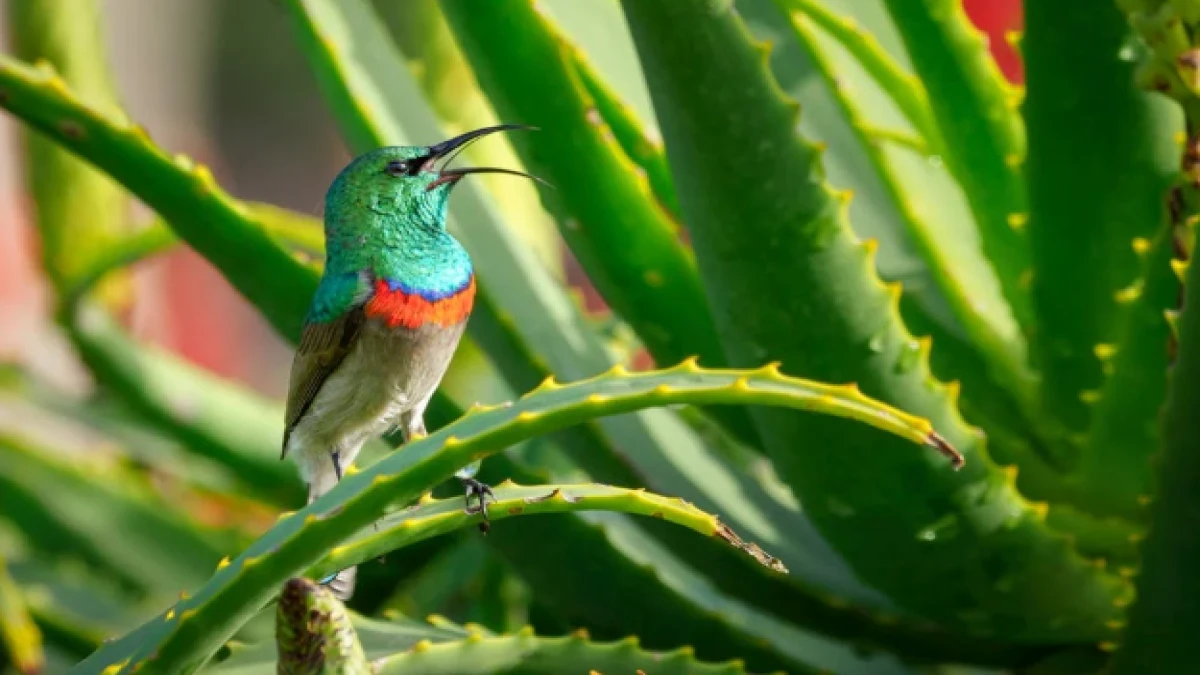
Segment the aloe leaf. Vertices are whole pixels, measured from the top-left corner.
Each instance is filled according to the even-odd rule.
[[[851,54],[882,89],[886,91],[907,120],[919,135],[928,154],[941,154],[943,143],[922,82],[900,65],[879,43],[875,37],[848,17],[840,16],[822,3],[811,0],[775,0],[786,11],[791,10],[794,23],[802,15],[809,18],[817,27],[835,40]]]
[[[694,644],[699,657],[709,660],[741,658],[758,671],[788,666],[804,672],[814,665],[860,673],[870,662],[853,657],[848,647],[820,639],[717,590],[706,571],[691,566],[695,558],[712,552],[679,548],[672,541],[649,537],[631,519],[620,514],[583,513],[552,519],[538,518],[523,520],[518,527],[497,526],[489,533],[488,542],[525,578],[539,600],[557,616],[572,625],[585,625],[599,636],[609,639],[636,633],[648,647],[665,649]],[[537,475],[499,455],[492,458],[483,470],[535,480]],[[629,613],[628,607],[639,607],[639,612]]]
[[[1033,353],[1043,374],[1043,403],[1069,434],[1084,435],[1093,417],[1093,408],[1084,398],[1105,384],[1104,369],[1095,346],[1115,342],[1126,310],[1117,300],[1117,293],[1137,279],[1139,261],[1129,242],[1138,237],[1153,239],[1163,217],[1163,197],[1177,169],[1178,149],[1171,134],[1180,128],[1179,117],[1169,101],[1138,90],[1133,83],[1136,63],[1123,56],[1129,28],[1114,4],[1074,0],[1051,7],[1029,6],[1022,49],[1027,67],[1027,94],[1022,110],[1028,128],[1030,151],[1026,166],[1029,194],[1029,233],[1034,262],[1033,291],[1038,327]],[[1064,34],[1079,48],[1068,55],[1061,50]],[[1101,168],[1106,166],[1125,166],[1118,176]],[[1066,439],[1082,446],[1082,436]]]
[[[871,138],[864,111],[847,86],[839,86],[838,81],[845,75],[836,71],[833,60],[827,55],[816,31],[806,20],[808,9],[792,15],[792,25],[815,66],[834,94],[852,127],[858,132],[860,141],[896,207],[911,241],[916,247],[941,295],[947,300],[956,320],[983,355],[995,378],[1012,392],[1023,411],[1032,409],[1035,381],[1026,366],[1027,357],[1024,339],[1019,329],[1003,306],[1003,299],[996,294],[988,276],[979,274],[964,261],[970,258],[938,239],[936,231],[928,226],[928,222],[936,213],[922,212],[903,182],[904,165],[896,161],[896,154]],[[842,22],[827,16],[826,19],[844,26]],[[823,27],[826,23],[814,21]]]
[[[512,516],[570,512],[585,510],[611,510],[661,519],[719,539],[746,553],[774,571],[786,573],[786,568],[776,559],[753,544],[746,543],[712,516],[677,498],[669,498],[643,491],[602,485],[548,485],[520,486],[507,481],[495,487],[496,501],[489,503],[490,520],[496,522]],[[388,516],[336,548],[306,573],[311,578],[321,578],[333,572],[423,540],[462,528],[478,521],[478,516],[464,512],[462,497],[439,500],[427,498],[403,511]]]
[[[1142,564],[1137,579],[1137,599],[1130,611],[1129,623],[1113,666],[1114,674],[1183,672],[1194,665],[1195,634],[1200,624],[1200,586],[1194,573],[1200,564],[1200,543],[1195,536],[1200,494],[1195,487],[1200,479],[1200,442],[1195,431],[1195,422],[1200,413],[1200,389],[1196,386],[1200,373],[1200,311],[1196,307],[1194,292],[1188,292],[1180,319],[1178,357],[1170,373],[1167,401],[1162,419],[1162,453],[1158,460],[1156,495],[1150,507],[1151,525],[1141,548]],[[1185,287],[1200,290],[1200,264],[1189,264]]]
[[[542,131],[512,140],[529,168],[554,184],[553,191],[543,189],[542,197],[556,217],[562,234],[607,301],[632,324],[659,363],[671,363],[696,353],[705,364],[722,365],[723,357],[703,295],[694,261],[680,242],[676,226],[651,197],[648,184],[611,135],[606,135],[604,118],[588,114],[595,108],[572,63],[579,56],[549,29],[527,0],[492,2],[480,7],[465,2],[443,2],[443,9],[482,84],[502,117],[538,126]],[[539,64],[539,78],[518,77],[532,64]]]
[[[472,608],[473,600],[483,598],[471,582],[479,578],[488,565],[490,552],[484,539],[469,532],[453,540],[425,565],[402,579],[391,596],[381,604],[379,610],[371,614],[399,613],[412,616],[426,616],[440,611],[458,600]]]
[[[1088,432],[1088,443],[1077,473],[1080,487],[1079,504],[1093,513],[1123,516],[1139,521],[1144,519],[1145,509],[1142,501],[1150,498],[1153,491],[1151,457],[1161,443],[1158,415],[1165,398],[1170,351],[1170,332],[1165,312],[1177,306],[1182,286],[1173,269],[1174,227],[1160,227],[1153,242],[1141,238],[1133,241],[1133,249],[1141,259],[1142,274],[1120,295],[1127,308],[1116,340],[1111,344],[1095,346],[1094,351],[1105,371],[1104,387],[1085,396],[1095,404],[1092,424]]]
[[[645,67],[693,241],[730,355],[738,364],[780,357],[786,370],[851,382],[906,409],[927,414],[955,445],[966,449],[966,469],[956,474],[938,456],[892,453],[893,443],[780,411],[754,410],[769,455],[821,531],[864,579],[915,612],[955,624],[969,634],[1001,634],[1021,642],[1099,638],[1112,633],[1103,623],[1117,616],[1129,585],[1088,565],[1013,489],[1009,480],[989,459],[978,433],[962,423],[944,387],[929,378],[925,351],[907,333],[895,313],[896,294],[883,289],[870,268],[868,252],[850,236],[837,200],[824,184],[818,150],[795,135],[797,107],[781,95],[739,19],[720,0],[691,0],[682,3],[623,3]],[[968,580],[969,591],[943,583],[947,576]],[[849,459],[870,451],[870,463]]]
[[[880,240],[878,263],[882,278],[904,282],[906,290],[939,324],[958,335],[963,333],[905,230],[904,222],[854,129],[846,119],[834,91],[828,87],[795,35],[790,16],[773,0],[738,0],[735,5],[755,38],[771,45],[769,65],[785,94],[806,104],[798,132],[825,148],[824,161],[830,184],[850,191],[849,216],[857,235]],[[973,219],[967,202],[941,157],[912,152],[891,141],[884,143],[888,155],[898,164],[910,205],[917,209],[943,248],[961,257],[960,264],[975,271],[976,275],[995,277],[980,250],[975,228],[960,225]],[[839,72],[839,85],[862,106],[869,129],[911,136],[916,134],[885,90],[881,89],[854,57],[832,38],[821,34],[821,43]],[[907,67],[906,54],[882,3],[863,3],[852,0],[826,0],[830,9],[864,26],[902,67]],[[993,278],[991,295],[999,296],[998,284]]]
[[[82,659],[99,647],[103,640],[138,624],[143,608],[129,593],[120,591],[108,580],[94,574],[76,561],[55,562],[41,557],[21,555],[11,561],[9,566],[13,579],[25,592],[25,599],[29,612],[45,637],[45,643],[72,654],[76,660]]]
[[[323,554],[382,516],[388,505],[411,500],[463,467],[527,438],[599,416],[616,414],[652,405],[687,403],[780,404],[853,417],[917,443],[939,443],[940,438],[921,420],[863,398],[857,391],[785,378],[773,370],[703,372],[690,362],[669,370],[629,375],[611,373],[570,385],[547,384],[512,405],[477,411],[359,472],[349,476],[323,497],[283,520],[229,564],[223,564],[214,577],[193,596],[183,599],[161,617],[102,649],[82,664],[79,672],[97,672],[109,666],[144,668],[146,672],[190,672],[197,667],[273,593],[277,584],[319,560]],[[715,536],[728,537],[727,530],[714,519],[691,521]]]
[[[540,127],[540,132],[512,140],[528,168],[551,182],[555,187],[542,190],[543,199],[556,218],[560,232],[604,298],[636,331],[657,363],[672,363],[695,354],[705,366],[719,367],[726,364],[691,252],[682,243],[677,225],[654,197],[648,176],[626,155],[576,67],[587,60],[555,30],[528,0],[502,0],[479,7],[470,2],[442,2],[442,7],[478,77],[501,116]],[[739,410],[720,410],[714,413],[739,435],[757,444],[748,416]],[[535,78],[519,76],[535,67],[541,75]]]
[[[151,495],[144,478],[119,466],[91,466],[77,458],[57,457],[14,436],[0,434],[0,509],[39,549],[47,553],[79,556],[130,587],[158,597],[169,596],[206,579],[209,569],[222,555],[220,537],[203,531],[158,497]]]
[[[45,655],[42,643],[42,634],[33,620],[26,605],[24,595],[9,573],[4,557],[0,555],[0,644],[7,653],[8,659],[18,672],[32,675],[41,671],[45,663]]]
[[[276,628],[279,657],[277,672],[289,675],[317,675],[321,673],[337,673],[341,675],[368,675],[374,671],[365,654],[345,608],[333,595],[330,590],[306,579],[292,578],[285,583],[277,605],[276,616]]]
[[[64,150],[51,140],[30,133],[26,145],[27,181],[36,207],[34,221],[38,225],[43,268],[57,288],[67,285],[92,263],[94,257],[122,234],[127,225],[127,198],[118,185],[110,178]],[[9,6],[14,51],[19,58],[48,64],[57,70],[80,98],[108,114],[119,113],[115,91],[107,66],[107,52],[101,32],[100,10],[93,1],[74,2],[59,0],[15,0]],[[106,291],[105,300],[117,300],[121,295]],[[118,291],[121,281],[109,285],[109,291]],[[128,287],[119,290],[127,294]]]
[[[209,170],[182,156],[173,159],[151,142],[143,130],[121,118],[89,106],[77,98],[60,77],[48,68],[33,68],[0,54],[0,105],[61,145],[107,173],[161,215],[184,240],[214,264],[246,299],[259,308],[272,326],[287,339],[298,339],[303,318],[318,279],[313,270],[297,262],[269,233],[257,217],[215,185]]]
[[[411,70],[429,104],[444,123],[448,134],[453,135],[500,123],[457,46],[436,0],[413,0],[406,2],[374,2],[375,7],[409,62]],[[480,175],[474,179],[482,182],[507,224],[535,249],[539,261],[557,278],[564,278],[561,242],[551,218],[542,208],[537,189],[533,184],[498,175]],[[520,161],[507,137],[497,135],[471,145],[461,151],[469,161],[478,166],[520,167]]]
[[[187,451],[209,459],[228,469],[232,477],[250,494],[280,505],[294,504],[302,501],[303,490],[293,466],[279,460],[278,445],[283,429],[283,412],[281,406],[191,365],[164,351],[136,343],[103,311],[86,312],[68,331],[85,362],[103,384],[146,420],[183,444]]]
[[[635,637],[611,643],[599,643],[589,640],[585,632],[556,638],[537,637],[530,627],[514,635],[488,636],[473,634],[464,640],[437,644],[422,644],[404,653],[392,655],[376,661],[376,672],[382,675],[404,675],[455,673],[463,675],[501,673],[512,673],[556,675],[560,673],[580,671],[616,673],[642,671],[665,675],[735,675],[747,672],[742,663],[735,661],[722,664],[711,664],[696,660],[693,649],[683,648],[669,652],[650,652],[643,649]]]
[[[418,622],[403,616],[392,615],[386,620],[372,619],[350,611],[349,620],[368,659],[375,660],[411,649],[420,643],[436,644],[464,639],[470,634],[466,629],[437,616],[429,616],[426,622]],[[228,653],[202,668],[201,672],[225,675],[275,674],[278,658],[278,648],[273,640],[247,644],[240,641],[232,641],[227,645]]]
[[[1033,322],[1028,286],[1023,283],[1031,268],[1029,246],[1024,232],[1013,224],[1026,213],[1025,189],[1019,168],[1025,155],[1024,131],[1015,109],[1015,92],[1005,83],[983,40],[965,15],[960,0],[884,0],[886,6],[902,38],[917,74],[924,84],[944,145],[946,161],[962,186],[975,217],[983,251],[995,269],[1003,293],[1019,325],[1027,329]]]
[[[658,201],[660,207],[675,219],[679,219],[680,209],[665,151],[656,135],[652,136],[631,106],[618,96],[580,50],[561,37],[563,46],[570,48],[573,69],[580,82],[587,90],[587,96],[625,154],[646,176],[651,191]]]
[[[400,617],[385,621],[373,621],[351,614],[350,619],[378,673],[560,673],[583,669],[614,673],[644,668],[653,673],[711,675],[723,674],[736,675],[747,672],[740,663],[712,664],[698,661],[687,647],[664,653],[645,650],[632,638],[605,644],[591,639],[582,630],[561,638],[537,636],[527,627],[508,635],[496,635],[472,626],[462,628],[437,617],[430,617],[430,624],[422,624]],[[275,672],[276,655],[274,645],[261,644],[249,646],[235,645],[229,658],[202,671],[223,675],[267,675]]]

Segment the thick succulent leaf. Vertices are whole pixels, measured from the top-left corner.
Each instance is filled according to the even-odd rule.
[[[122,672],[135,667],[147,672],[192,672],[272,595],[280,582],[318,561],[324,553],[381,517],[389,505],[413,499],[466,465],[525,439],[595,417],[616,414],[649,406],[683,403],[784,405],[853,417],[917,443],[938,443],[940,439],[924,421],[870,401],[852,389],[820,385],[781,376],[775,370],[703,372],[690,362],[669,370],[630,375],[611,373],[563,387],[549,382],[514,404],[475,412],[356,474],[347,476],[327,494],[279,523],[232,562],[224,565],[193,597],[184,598],[159,618],[101,649],[81,665],[80,673],[99,672],[114,664]],[[716,528],[713,534],[724,537],[725,529]]]
[[[1025,153],[1024,131],[1015,109],[1016,93],[1007,85],[981,37],[966,16],[960,0],[885,0],[885,4],[903,40],[916,72],[924,84],[944,142],[945,159],[963,187],[976,222],[983,251],[995,269],[1003,293],[1019,325],[1028,330],[1032,322],[1028,285],[1023,282],[1030,269],[1029,247],[1024,232],[1013,224],[1025,215],[1025,193],[1019,168]]]
[[[283,429],[283,410],[278,403],[266,400],[246,389],[189,364],[165,351],[136,343],[106,313],[95,311],[85,313],[68,331],[86,364],[104,385],[150,423],[181,443],[187,451],[209,459],[226,468],[247,493],[279,505],[292,505],[302,501],[303,489],[292,465],[279,461],[278,445]]]
[[[407,652],[386,657],[375,662],[378,675],[408,675],[448,673],[489,675],[493,673],[537,675],[556,675],[560,673],[585,671],[605,673],[644,672],[666,675],[737,675],[747,672],[741,663],[736,661],[723,664],[706,663],[696,659],[692,649],[684,648],[669,652],[653,652],[642,649],[637,639],[632,637],[618,642],[602,643],[591,641],[585,633],[553,638],[537,637],[530,628],[513,635],[489,636],[474,634],[463,640],[439,644],[423,644]]]
[[[19,673],[33,675],[40,672],[45,664],[42,634],[29,612],[23,592],[10,575],[4,557],[0,555],[0,645],[8,660]]]
[[[204,530],[152,492],[144,477],[118,464],[106,464],[102,461],[86,461],[83,456],[63,456],[34,446],[17,437],[0,434],[0,512],[23,532],[35,548],[48,554],[80,557],[130,587],[160,598],[167,597],[203,581],[222,554],[222,538]]]
[[[512,516],[592,510],[608,510],[657,518],[689,528],[710,537],[716,537],[754,557],[761,564],[777,572],[788,571],[779,561],[754,544],[746,543],[713,516],[677,498],[669,498],[643,491],[600,485],[549,485],[521,486],[506,482],[495,487],[496,499],[489,502],[490,521],[499,521]],[[307,576],[317,578],[423,540],[462,528],[480,519],[464,510],[462,497],[439,500],[428,498],[402,511],[385,517],[335,549],[308,571]]]
[[[857,132],[845,117],[838,100],[839,92],[829,88],[795,36],[791,16],[775,0],[737,0],[735,5],[755,38],[771,45],[769,64],[784,93],[805,104],[805,114],[801,116],[798,131],[825,149],[823,156],[830,186],[851,190],[849,213],[856,235],[880,240],[878,264],[883,279],[904,281],[906,296],[910,296],[947,331],[966,336],[906,231],[905,220],[880,178]],[[898,167],[908,207],[920,215],[943,251],[975,277],[975,290],[987,289],[984,303],[996,306],[987,313],[1001,320],[1006,309],[993,271],[980,250],[976,227],[962,225],[974,220],[965,196],[940,155],[929,155],[926,148],[913,150],[905,142],[919,136],[884,88],[879,86],[853,54],[832,38],[821,33],[821,45],[836,69],[841,93],[859,101],[867,134]],[[830,10],[870,32],[887,54],[902,67],[908,68],[907,55],[881,2],[864,3],[851,0],[823,0]]]
[[[664,149],[656,134],[652,136],[633,108],[614,91],[581,51],[562,38],[564,47],[570,47],[573,68],[580,82],[587,89],[587,94],[598,113],[627,157],[645,173],[651,191],[661,207],[675,219],[679,218],[680,211],[677,196]]]
[[[469,635],[467,630],[437,616],[429,616],[427,623],[392,614],[387,620],[372,619],[350,611],[349,619],[357,637],[368,659],[372,661],[410,650],[419,644],[437,644],[462,640]],[[259,641],[248,644],[238,641],[231,641],[227,646],[228,652],[220,655],[211,663],[202,668],[200,672],[224,675],[239,675],[272,674],[277,673],[278,649],[274,641]]]
[[[1182,286],[1173,269],[1174,227],[1164,222],[1152,242],[1145,239],[1134,239],[1133,248],[1141,260],[1141,273],[1123,294],[1127,306],[1115,343],[1097,346],[1094,351],[1101,361],[1105,376],[1103,388],[1085,396],[1096,405],[1085,451],[1078,470],[1080,490],[1078,502],[1092,513],[1122,515],[1141,521],[1145,514],[1144,500],[1151,498],[1152,487],[1151,459],[1161,446],[1159,414],[1165,398],[1170,352],[1170,331],[1165,312],[1178,306]]]
[[[1022,109],[1031,143],[1025,169],[1029,193],[1029,233],[1034,264],[1033,293],[1038,325],[1033,354],[1043,375],[1043,403],[1068,435],[1086,433],[1093,409],[1085,399],[1104,384],[1104,367],[1096,352],[1097,345],[1112,344],[1118,337],[1118,326],[1127,311],[1118,300],[1118,292],[1134,283],[1140,260],[1129,244],[1137,237],[1153,239],[1163,217],[1163,198],[1179,161],[1173,133],[1180,129],[1179,116],[1169,101],[1138,90],[1134,83],[1135,62],[1123,54],[1129,34],[1125,20],[1113,3],[1070,0],[1051,7],[1029,3],[1022,49],[1027,66],[1027,94]],[[1070,35],[1071,50],[1063,50],[1063,38]],[[1069,436],[1066,440],[1082,446],[1083,438]]]
[[[911,154],[907,149],[894,147],[874,139],[863,105],[848,85],[839,84],[848,74],[838,70],[832,55],[833,47],[808,20],[810,5],[804,13],[794,12],[791,18],[793,27],[813,64],[834,94],[893,202],[908,235],[925,264],[936,287],[947,303],[956,321],[983,356],[993,379],[1003,384],[1016,400],[1020,410],[1029,412],[1034,406],[1035,380],[1026,367],[1027,358],[1025,341],[995,288],[992,278],[970,265],[970,255],[955,249],[954,239],[944,240],[937,235],[946,225],[932,229],[928,223],[945,212],[919,209],[918,192],[909,190],[902,176],[913,174],[901,156]],[[841,21],[827,17],[827,21],[843,26]],[[828,14],[823,9],[811,16]]]
[[[126,195],[113,180],[63,149],[53,140],[30,133],[26,145],[27,182],[36,207],[34,222],[38,225],[43,269],[59,290],[82,274],[100,253],[128,227]],[[107,66],[107,51],[102,35],[102,23],[96,2],[89,0],[14,0],[9,6],[10,27],[15,55],[30,62],[39,61],[54,67],[82,100],[107,114],[119,113],[115,91]]]
[[[1200,490],[1195,489],[1200,480],[1200,437],[1196,433],[1196,421],[1200,416],[1200,347],[1200,312],[1194,291],[1188,293],[1180,320],[1178,359],[1171,371],[1168,396],[1162,423],[1162,454],[1158,461],[1157,492],[1150,508],[1151,526],[1141,548],[1142,564],[1137,579],[1137,600],[1130,612],[1130,622],[1113,668],[1115,674],[1186,672],[1195,665],[1195,637],[1200,627],[1200,581],[1194,571],[1200,567],[1200,540],[1195,535],[1200,525]],[[1200,289],[1200,265],[1190,263],[1185,284],[1190,289]]]
[[[0,105],[56,142],[106,172],[166,219],[181,238],[212,262],[247,300],[260,309],[273,327],[286,339],[297,340],[306,307],[318,281],[313,269],[297,262],[268,232],[258,217],[229,196],[214,183],[209,170],[180,155],[173,159],[150,141],[144,130],[120,117],[91,107],[79,100],[58,75],[48,68],[33,68],[0,54]]]
[[[894,300],[875,278],[868,252],[849,234],[837,200],[824,185],[818,149],[795,136],[796,108],[780,94],[736,14],[722,0],[693,0],[675,3],[623,3],[649,79],[697,255],[731,358],[740,363],[781,357],[787,370],[839,381],[853,381],[882,398],[935,419],[937,428],[967,450],[967,467],[956,475],[940,457],[893,452],[894,443],[782,411],[754,410],[771,458],[818,526],[863,578],[914,611],[955,624],[967,633],[996,634],[1018,641],[1097,639],[1112,633],[1104,623],[1120,614],[1115,602],[1127,601],[1128,584],[1089,565],[1013,490],[1010,479],[990,462],[978,433],[962,423],[944,387],[929,378],[925,350],[909,336],[895,313]]]
[[[839,15],[823,3],[812,0],[776,0],[781,8],[792,13],[793,21],[806,17],[848,51],[881,88],[885,90],[908,121],[919,135],[921,143],[929,154],[940,155],[942,146],[941,134],[933,115],[923,83],[907,70],[881,46],[875,36],[849,18]]]
[[[608,638],[634,633],[646,644],[662,647],[691,643],[705,659],[745,658],[763,668],[771,663],[749,658],[766,647],[785,657],[833,667],[824,660],[844,657],[845,646],[778,632],[780,618],[798,629],[829,636],[867,655],[879,650],[913,661],[1015,665],[1034,661],[1041,650],[964,637],[917,618],[877,607],[871,598],[837,596],[798,577],[804,572],[826,581],[803,559],[783,580],[762,565],[740,566],[748,557],[714,539],[699,539],[705,546],[687,545],[687,539],[698,539],[680,528],[652,528],[650,532],[659,543],[652,554],[629,544],[645,537],[630,519],[614,513],[581,518],[523,520],[518,527],[497,526],[487,538],[536,589],[548,589],[545,601],[558,612]],[[524,482],[539,479],[537,474],[498,455],[484,469],[490,476],[518,475]],[[779,534],[769,529],[752,537],[776,555],[789,549],[790,530],[781,542],[770,537]],[[630,605],[639,607],[637,625],[631,625]],[[787,519],[769,511],[761,517],[774,521]],[[757,646],[747,653],[744,641],[748,636]],[[788,649],[796,639],[803,650]]]
[[[443,549],[425,565],[402,579],[391,596],[385,600],[374,614],[398,613],[411,616],[426,616],[440,612],[445,613],[445,608],[458,601],[472,608],[476,601],[487,601],[473,582],[479,578],[494,555],[487,547],[487,541],[474,532],[465,532],[459,536],[451,539]]]
[[[529,627],[508,635],[496,635],[472,626],[461,628],[439,617],[430,617],[430,624],[423,624],[401,617],[376,622],[351,613],[350,619],[368,656],[379,673],[541,673],[552,674],[589,671],[615,673],[632,672],[640,668],[657,674],[738,675],[747,672],[739,662],[719,664],[700,661],[687,648],[666,652],[644,650],[633,638],[610,643],[594,641],[583,632],[561,637],[537,637]],[[205,668],[202,672],[224,675],[270,675],[276,672],[276,649],[271,643],[247,646],[235,645],[227,659]]]
[[[616,141],[573,66],[580,55],[557,35],[528,0],[501,0],[476,7],[472,2],[443,2],[443,8],[480,81],[502,118],[538,126],[542,131],[513,140],[527,167],[555,185],[542,190],[543,199],[557,218],[562,235],[604,297],[635,328],[658,363],[672,363],[694,354],[706,365],[721,366],[724,361],[693,258],[680,240],[677,226],[653,198],[648,182]],[[520,77],[536,64],[539,77]]]
[[[487,542],[523,576],[547,608],[570,625],[582,625],[606,640],[636,634],[647,647],[666,649],[693,644],[699,657],[707,660],[744,659],[753,669],[764,670],[788,666],[804,671],[813,665],[849,672],[877,671],[873,662],[889,660],[857,657],[848,646],[826,641],[721,592],[709,569],[694,567],[695,557],[712,552],[676,547],[673,541],[649,537],[632,519],[617,513],[586,513],[551,519],[539,518],[522,520],[518,526],[498,525],[490,530]],[[536,479],[538,475],[498,454],[484,468],[485,474],[521,476],[523,480]],[[824,630],[814,620],[840,614],[831,603],[828,610],[804,617],[814,630]],[[854,612],[841,612],[839,618],[846,620]],[[756,565],[768,575],[780,576]]]
[[[45,643],[74,656],[72,663],[85,657],[101,645],[103,640],[117,635],[134,626],[149,613],[129,592],[123,592],[75,561],[52,562],[43,558],[23,556],[10,562],[13,580],[25,591],[25,598],[30,613],[45,636]]]

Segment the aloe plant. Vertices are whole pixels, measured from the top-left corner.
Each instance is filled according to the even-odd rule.
[[[1004,81],[958,0],[621,0],[412,0],[286,0],[277,4],[350,151],[431,142],[495,121],[530,123],[542,131],[467,152],[470,161],[515,163],[554,184],[534,194],[497,179],[456,186],[449,225],[476,260],[480,295],[462,349],[427,414],[431,435],[392,452],[388,438],[372,444],[335,490],[303,509],[299,480],[277,456],[283,405],[136,341],[122,323],[130,266],[182,244],[201,254],[286,341],[295,341],[323,256],[319,218],[230,195],[204,166],[160,146],[122,112],[110,82],[93,1],[13,0],[14,55],[0,55],[0,106],[27,126],[26,172],[58,327],[96,380],[96,392],[81,399],[14,365],[0,372],[0,398],[32,423],[0,427],[0,652],[19,672],[282,673],[840,672],[1189,673],[1200,592],[1194,581],[1200,315],[1187,305],[1200,172],[1200,6],[1191,0],[1025,2],[1024,88]],[[458,468],[479,459],[497,494],[486,535],[458,497],[435,496]],[[561,238],[613,313],[602,320],[581,308],[553,256]],[[360,564],[359,592],[345,607],[314,581]],[[126,206],[135,197],[157,214],[150,225],[134,226]]]

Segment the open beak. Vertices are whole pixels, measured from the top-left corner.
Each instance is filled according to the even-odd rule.
[[[432,146],[422,167],[423,170],[436,171],[439,176],[428,184],[425,190],[430,190],[447,183],[454,184],[465,175],[483,173],[506,174],[529,178],[549,186],[550,184],[537,176],[514,170],[495,167],[478,167],[451,169],[445,168],[456,156],[472,142],[486,135],[502,131],[515,130],[538,130],[536,127],[512,124],[503,124],[470,131]],[[444,158],[440,170],[436,165],[437,161]]]

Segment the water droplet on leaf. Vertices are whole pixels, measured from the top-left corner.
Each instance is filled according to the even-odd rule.
[[[920,343],[915,340],[908,340],[903,346],[899,354],[896,366],[896,371],[902,374],[910,372],[919,364],[921,351],[920,348]]]

